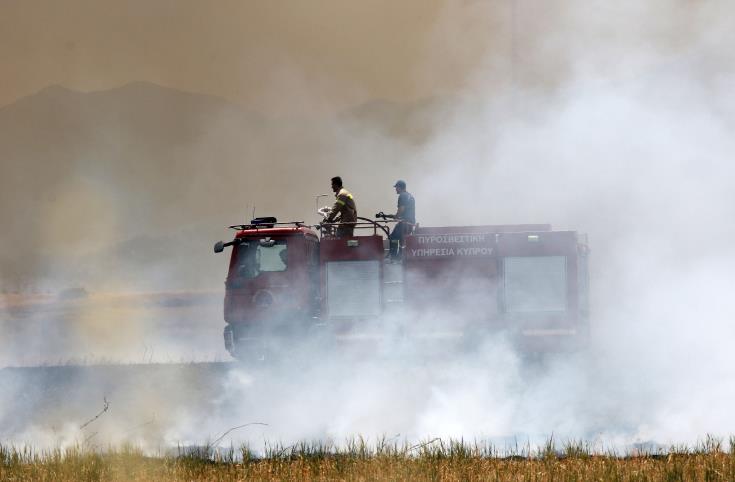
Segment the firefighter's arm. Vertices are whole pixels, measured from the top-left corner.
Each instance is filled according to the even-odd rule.
[[[338,196],[331,210],[326,218],[326,222],[333,222],[334,220],[341,211],[342,208],[346,203]]]
[[[399,205],[397,209],[397,211],[393,218],[398,219],[402,219],[403,214],[405,210],[405,206],[403,205]]]

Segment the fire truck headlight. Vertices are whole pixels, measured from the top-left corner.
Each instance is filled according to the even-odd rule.
[[[266,290],[258,290],[253,297],[253,302],[256,307],[261,308],[266,308],[273,304],[274,300],[273,294]]]

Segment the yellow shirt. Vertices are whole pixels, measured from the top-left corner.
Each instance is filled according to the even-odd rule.
[[[335,203],[326,219],[327,222],[333,222],[337,217],[339,215],[338,221],[342,223],[352,223],[357,221],[357,215],[356,204],[353,196],[350,192],[343,188],[341,188],[339,192],[335,195],[336,199]]]

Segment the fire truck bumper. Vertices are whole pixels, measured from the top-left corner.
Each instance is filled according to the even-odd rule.
[[[231,354],[233,353],[234,345],[235,343],[234,338],[233,329],[231,325],[226,325],[224,329],[223,338],[224,336],[224,344],[227,351]]]
[[[303,323],[285,324],[269,324],[259,323],[245,324],[241,323],[229,324],[225,326],[223,335],[225,348],[235,358],[241,360],[263,360],[283,357],[284,353],[292,352],[305,347],[314,347],[323,337],[319,335],[322,330],[314,329],[315,325],[304,319]]]
[[[586,347],[588,343],[588,335],[586,330],[573,328],[560,328],[556,329],[529,329],[521,330],[515,338],[516,344],[523,352],[544,352],[548,353],[577,351]]]

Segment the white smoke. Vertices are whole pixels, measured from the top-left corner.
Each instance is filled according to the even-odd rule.
[[[179,397],[132,403],[124,416],[110,412],[109,438],[123,440],[121,425],[142,423],[159,413],[155,441],[198,444],[243,423],[261,422],[234,432],[221,441],[259,446],[265,440],[289,445],[301,440],[332,440],[338,443],[357,435],[415,440],[437,437],[506,441],[581,438],[611,445],[648,441],[691,444],[705,434],[728,435],[735,424],[731,408],[735,358],[728,344],[735,334],[733,296],[735,192],[731,187],[735,101],[732,91],[733,64],[725,54],[733,48],[732,31],[725,27],[733,8],[724,2],[686,3],[661,0],[656,2],[572,2],[541,15],[523,1],[518,6],[514,39],[493,34],[494,47],[465,53],[460,62],[477,62],[465,90],[432,112],[429,141],[416,144],[345,122],[328,122],[307,128],[294,127],[285,158],[296,164],[296,151],[307,146],[323,157],[306,166],[297,164],[296,175],[314,182],[292,188],[299,200],[324,191],[331,175],[342,174],[363,215],[393,205],[390,186],[400,176],[416,197],[419,222],[424,226],[541,223],[588,233],[591,247],[592,337],[589,349],[577,355],[549,357],[539,364],[530,363],[501,338],[489,337],[467,352],[438,345],[422,351],[415,340],[388,341],[366,356],[337,355],[308,346],[301,354],[262,368],[239,367],[209,386],[196,404]],[[437,45],[473,15],[504,25],[497,10],[477,3],[448,10],[437,26]],[[283,187],[277,179],[294,174],[283,165],[265,163],[250,185],[265,184],[273,191]],[[77,398],[77,412],[93,413],[101,397]],[[19,406],[8,397],[0,400],[0,421],[13,415]],[[482,28],[472,27],[462,39],[467,42],[489,41]],[[304,202],[287,214],[309,219],[312,204]],[[182,392],[188,393],[201,379],[178,375]],[[281,198],[267,198],[264,209],[282,207]],[[449,53],[463,44],[447,41]]]

